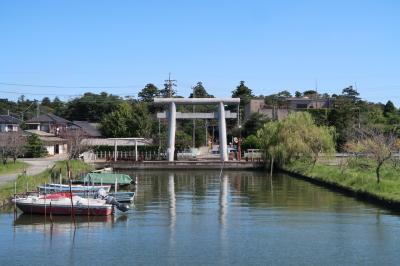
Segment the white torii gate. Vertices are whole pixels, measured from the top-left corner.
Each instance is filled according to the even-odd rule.
[[[168,161],[174,161],[175,141],[176,123],[176,119],[194,119],[198,118],[201,119],[218,118],[219,122],[219,142],[221,161],[228,161],[226,127],[226,118],[236,118],[236,113],[226,112],[224,106],[226,104],[240,104],[240,98],[154,98],[154,102],[160,104],[168,104],[169,108],[167,114],[163,113],[158,113],[157,118],[168,118]],[[176,113],[176,104],[203,105],[207,105],[218,104],[218,111],[216,114],[210,113]]]

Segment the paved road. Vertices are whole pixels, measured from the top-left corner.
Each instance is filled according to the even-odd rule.
[[[67,159],[65,155],[57,155],[57,156],[42,158],[24,158],[19,160],[22,161],[30,165],[26,170],[28,175],[35,175],[42,172],[48,168],[50,168],[58,161]],[[10,174],[0,175],[0,186],[8,182],[16,179],[18,175],[22,173],[22,171],[12,174]]]

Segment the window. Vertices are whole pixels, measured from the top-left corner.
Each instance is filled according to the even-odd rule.
[[[298,109],[307,109],[307,104],[297,104],[296,107]]]

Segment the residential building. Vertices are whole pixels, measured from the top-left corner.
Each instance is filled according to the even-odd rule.
[[[58,154],[63,154],[67,153],[67,146],[68,140],[58,137],[54,134],[38,130],[25,130],[26,133],[30,134],[34,134],[38,136],[39,138],[43,143],[44,148],[47,150],[48,154],[52,156]]]
[[[294,97],[290,97],[284,99],[279,106],[271,106],[266,104],[264,98],[260,99],[252,99],[245,107],[245,120],[249,118],[252,113],[260,113],[272,119],[281,119],[287,116],[291,112],[295,111],[299,111],[309,109],[327,109],[332,107],[332,98],[312,98],[304,97],[300,98]]]
[[[20,120],[12,116],[8,115],[0,115],[0,132],[15,132],[20,130],[20,126],[19,126],[21,122]]]
[[[50,114],[44,114],[37,117],[35,117],[27,121],[26,124],[29,130],[36,130],[45,132],[53,134],[57,136],[66,131],[69,126],[72,125],[72,122],[58,116],[48,113]]]

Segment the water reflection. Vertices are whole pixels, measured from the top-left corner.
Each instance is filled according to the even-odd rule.
[[[228,195],[229,183],[229,179],[228,175],[225,174],[221,180],[220,190],[219,197],[219,219],[221,226],[223,230],[226,225],[227,221],[228,207]]]
[[[134,263],[140,265],[188,265],[231,264],[246,265],[295,264],[308,265],[376,264],[390,264],[395,262],[400,241],[400,220],[398,216],[377,207],[284,175],[276,175],[272,178],[265,172],[224,172],[220,179],[218,171],[188,171],[171,172],[161,171],[143,171],[129,174],[138,176],[135,204],[130,212],[107,217],[77,217],[76,230],[69,216],[65,217],[54,216],[53,225],[42,216],[20,215],[14,223],[15,234],[12,230],[12,212],[0,214],[0,233],[3,240],[0,244],[0,255],[9,253],[19,260],[17,264],[50,264],[61,259],[66,264],[102,264],[109,259],[118,256],[118,263],[128,265]],[[7,256],[0,256],[0,265],[8,265]],[[36,243],[36,249],[32,252],[31,243]],[[27,254],[27,258],[17,255],[22,253]]]

